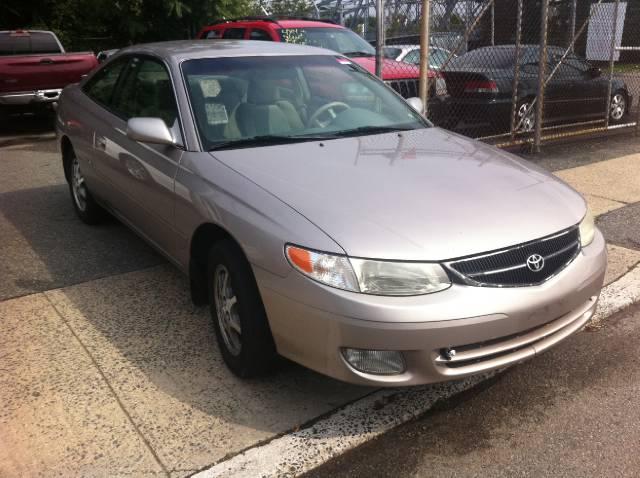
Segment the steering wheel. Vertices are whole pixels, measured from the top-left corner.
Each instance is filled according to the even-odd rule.
[[[345,111],[351,108],[348,104],[341,102],[335,101],[326,104],[317,109],[310,118],[307,123],[311,126],[316,126],[322,128],[326,127],[336,118],[338,113]],[[323,114],[327,116],[326,120],[322,121]]]

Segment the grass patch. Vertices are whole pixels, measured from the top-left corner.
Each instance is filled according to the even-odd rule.
[[[614,66],[614,72],[619,73],[640,73],[640,64],[634,63],[625,64],[619,63],[615,63]]]

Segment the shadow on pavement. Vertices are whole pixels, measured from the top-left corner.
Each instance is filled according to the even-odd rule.
[[[11,146],[28,142],[43,142],[50,141],[55,135],[55,114],[50,111],[35,113],[13,114],[4,117],[0,116],[0,147]]]
[[[280,369],[268,377],[249,381],[237,379],[226,369],[218,351],[208,309],[194,307],[190,299],[187,279],[126,228],[114,220],[96,227],[86,226],[76,218],[66,184],[0,193],[0,240],[3,260],[0,264],[0,299],[42,291],[89,351],[141,432],[147,438],[169,469],[197,469],[223,457],[293,428],[370,392],[367,388],[347,385],[284,361]]]
[[[72,207],[67,184],[12,191],[0,194],[0,230],[5,238],[3,245],[3,259],[0,264],[0,300],[16,296],[53,289],[102,277],[156,265],[165,261],[134,234],[114,220],[97,227],[87,226],[78,220]]]

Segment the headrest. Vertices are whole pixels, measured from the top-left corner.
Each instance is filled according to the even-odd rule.
[[[263,80],[255,80],[251,82],[247,95],[247,102],[258,105],[275,104],[279,99],[278,90],[275,81],[261,79]]]

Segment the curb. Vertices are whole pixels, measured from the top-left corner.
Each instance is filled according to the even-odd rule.
[[[311,470],[344,453],[386,432],[423,414],[433,407],[437,401],[449,398],[474,386],[501,371],[488,373],[453,382],[402,389],[382,389],[335,411],[330,415],[314,422],[306,428],[275,438],[268,442],[249,449],[227,460],[216,464],[195,474],[193,478],[244,477],[294,477]],[[596,313],[587,327],[593,330],[603,327],[605,319],[640,300],[640,265],[637,265],[623,276],[603,288]]]

